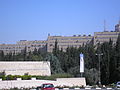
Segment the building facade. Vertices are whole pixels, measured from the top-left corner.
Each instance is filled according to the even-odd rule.
[[[38,42],[37,40],[33,41],[21,40],[18,42],[17,43],[17,44],[22,46],[23,44],[25,48],[26,47],[27,52],[33,52],[36,48],[37,50],[40,49],[46,50],[47,46],[47,41],[39,40]]]
[[[6,55],[10,53],[11,53],[14,54],[12,53],[16,54],[21,53],[22,49],[23,51],[25,47],[25,45],[13,44],[0,44],[0,50],[4,52],[5,56]]]
[[[48,36],[47,43],[47,52],[52,52],[53,49],[55,45],[55,41],[57,40],[57,44],[60,50],[61,49],[64,51],[66,51],[67,47],[74,47],[78,48],[84,44],[86,44],[90,42],[92,40],[93,36],[90,35],[88,36],[83,35],[85,36],[79,36],[81,35],[77,36],[73,35],[75,36],[67,36],[69,37],[63,36]]]
[[[118,36],[120,32],[95,32],[94,35],[94,45],[97,45],[99,43],[109,42],[110,40],[110,39],[114,42],[112,43],[116,43]]]
[[[52,52],[54,47],[55,47],[55,42],[57,39],[57,44],[60,50],[61,48],[64,51],[66,51],[67,47],[75,47],[77,48],[88,43],[92,40],[93,40],[95,46],[96,44],[97,46],[97,43],[109,42],[110,38],[113,42],[114,44],[117,40],[117,38],[120,32],[120,21],[119,24],[115,25],[115,31],[110,32],[106,31],[102,32],[95,32],[93,36],[90,35],[86,36],[87,35],[80,36],[82,35],[75,36],[77,35],[69,36],[51,36],[49,35],[46,41],[45,39],[44,41],[42,40],[36,41],[38,40],[32,41],[22,40],[18,42],[15,44],[0,44],[0,51],[3,51],[5,55],[9,53],[13,53],[17,54],[22,52],[21,51],[25,49],[25,47],[27,52],[33,52],[36,48],[37,50],[40,49],[48,52]]]
[[[46,45],[47,47],[46,43],[47,45],[46,41],[29,41],[25,40],[21,40],[15,44],[0,44],[0,50],[3,51],[5,55],[9,54],[10,53],[14,54],[12,53],[16,54],[21,53],[26,47],[26,52],[33,52],[36,48],[37,50],[40,49],[46,50]]]

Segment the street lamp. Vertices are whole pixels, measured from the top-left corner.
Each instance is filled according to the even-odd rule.
[[[103,54],[104,53],[100,53],[95,55],[99,56],[98,57],[99,63],[99,85],[101,85],[101,74],[100,67],[101,69],[100,64],[100,60],[101,62],[100,58]]]

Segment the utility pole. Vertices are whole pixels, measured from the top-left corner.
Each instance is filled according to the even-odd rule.
[[[100,60],[102,55],[104,54],[102,53],[98,53],[100,54],[95,54],[98,56],[99,64],[99,85],[101,85],[101,69],[100,71],[101,67],[100,64],[101,60]]]

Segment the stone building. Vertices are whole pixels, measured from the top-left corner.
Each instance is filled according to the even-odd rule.
[[[75,36],[77,35],[69,36],[51,36],[49,35],[47,39],[48,40],[37,40],[39,41],[35,40],[33,41],[21,40],[15,44],[0,44],[0,50],[2,50],[3,51],[5,55],[9,53],[13,53],[17,54],[19,53],[26,48],[27,53],[28,52],[32,52],[36,49],[35,48],[38,50],[39,49],[44,50],[42,51],[52,52],[52,51],[55,46],[55,41],[57,40],[58,45],[59,49],[63,49],[61,50],[66,51],[67,47],[75,47],[77,48],[88,43],[92,40],[93,40],[95,46],[98,43],[108,42],[110,39],[114,42],[112,43],[115,43],[120,32],[120,22],[119,20],[119,24],[115,25],[115,31],[110,31],[112,32],[107,31],[101,32],[94,32],[94,35],[93,36],[89,35],[88,36],[84,35],[83,36],[79,35]]]
[[[33,52],[35,49],[36,47],[37,50],[40,49],[46,50],[47,46],[46,48],[47,44],[47,41],[40,40],[36,41],[38,40],[33,41],[21,40],[18,42],[17,43],[17,44],[22,46],[23,44],[26,48],[27,52]]]
[[[92,40],[93,36],[89,35],[89,36],[84,35],[82,36],[78,35],[80,36],[73,35],[75,36],[48,36],[47,43],[47,52],[52,52],[53,48],[54,48],[55,42],[57,39],[57,44],[60,50],[61,49],[64,51],[66,51],[67,47],[76,47],[77,48],[83,45],[83,44],[87,44],[88,43]]]
[[[34,48],[38,49],[36,50],[41,49],[46,50],[46,43],[47,45],[46,41],[29,41],[25,40],[21,40],[15,44],[0,44],[0,51],[1,49],[4,53],[6,55],[10,53],[14,54],[12,53],[17,54],[22,52],[20,51],[23,51],[26,47],[26,51],[28,52],[32,52],[36,49]]]
[[[25,45],[13,44],[0,44],[0,50],[4,52],[5,56],[6,55],[10,53],[11,53],[14,54],[12,53],[16,54],[21,53],[22,49],[23,51],[25,47]]]
[[[97,43],[109,42],[110,40],[110,39],[114,42],[112,43],[116,43],[118,36],[120,32],[95,32],[94,35],[94,45],[97,45]]]

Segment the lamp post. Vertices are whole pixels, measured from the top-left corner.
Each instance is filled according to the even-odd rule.
[[[95,54],[98,56],[99,64],[99,85],[101,85],[101,73],[100,68],[101,70],[100,63],[101,59],[100,61],[101,58],[100,57],[104,54],[102,53],[98,53],[100,54]]]

